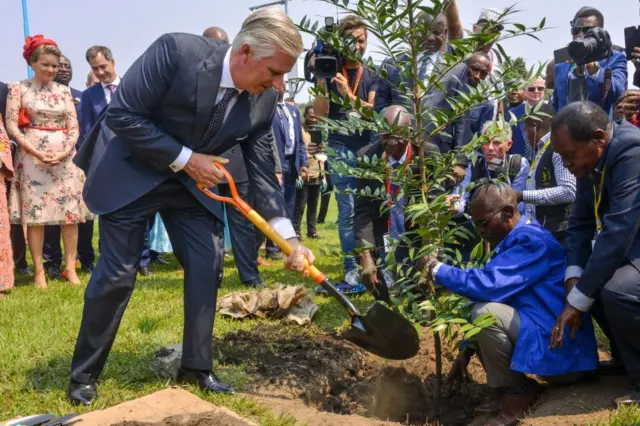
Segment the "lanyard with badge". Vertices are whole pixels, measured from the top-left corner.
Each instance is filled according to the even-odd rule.
[[[399,186],[395,187],[392,193],[392,187],[390,178],[391,170],[389,167],[386,172],[387,176],[385,182],[386,194],[391,196],[388,201],[388,206],[392,209],[392,198],[398,194],[399,190]],[[387,230],[388,232],[384,234],[383,238],[385,251],[388,253],[391,249],[391,244],[389,236],[389,232],[391,228],[391,211],[389,211],[389,216],[387,226]],[[407,147],[405,163],[405,176],[411,161],[412,155],[412,147],[410,143]],[[385,162],[388,161],[387,157],[385,152]]]
[[[606,169],[606,164],[603,168],[600,181],[600,186],[598,192],[596,189],[596,184],[593,185],[594,199],[594,214],[596,221],[596,234],[592,242],[592,250],[594,248],[597,236],[599,235],[602,229],[602,224],[599,213],[599,209],[602,199],[602,195],[604,184],[604,180]]]
[[[538,154],[532,163],[530,167],[529,172],[527,179],[527,182],[530,182],[532,174],[535,170],[539,161],[551,142],[550,138],[542,147],[539,151]]]
[[[356,95],[357,90],[363,73],[363,68],[362,64],[358,69],[358,73],[357,73],[353,88],[350,86],[349,77],[347,70],[345,66],[342,67],[342,73],[346,80],[348,89],[350,94]],[[357,119],[362,117],[357,111],[353,110],[349,112],[349,116]]]

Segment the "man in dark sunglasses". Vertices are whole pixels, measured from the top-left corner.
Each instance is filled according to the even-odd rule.
[[[494,249],[492,258],[484,267],[463,269],[440,263],[432,255],[426,263],[429,273],[435,283],[447,290],[466,297],[473,303],[470,320],[479,321],[494,315],[495,321],[474,337],[486,374],[488,387],[495,389],[494,398],[476,408],[477,413],[491,413],[497,416],[488,420],[487,425],[513,425],[535,401],[542,389],[536,380],[529,378],[527,374],[541,376],[547,383],[564,384],[577,380],[587,371],[596,369],[598,356],[593,328],[587,313],[583,314],[583,326],[576,334],[573,340],[566,339],[564,346],[553,350],[548,347],[555,316],[562,310],[565,298],[563,283],[566,262],[563,248],[550,233],[537,222],[519,213],[516,192],[506,183],[487,182],[476,190],[471,201],[472,222],[483,239],[491,244]],[[474,351],[466,342],[447,380],[451,382],[461,377]]]
[[[627,62],[625,54],[614,50],[609,57],[602,60],[589,63],[584,66],[577,66],[572,62],[556,63],[554,73],[554,92],[552,103],[555,109],[559,111],[572,101],[579,100],[588,100],[600,105],[607,113],[611,113],[616,101],[627,88]],[[583,39],[588,32],[595,28],[604,28],[604,17],[600,11],[591,7],[583,7],[576,14],[574,18],[570,23],[570,31],[573,41]],[[611,69],[610,87],[607,91],[605,87],[606,72],[607,68]],[[570,93],[570,80],[572,87],[580,87],[579,93]]]

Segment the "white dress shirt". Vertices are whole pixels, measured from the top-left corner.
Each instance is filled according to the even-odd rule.
[[[220,83],[215,103],[216,105],[221,101],[226,90],[234,90],[238,92],[239,95],[242,91],[236,88],[230,73],[230,59],[231,49],[229,49],[223,61],[223,65]],[[175,172],[178,172],[184,168],[191,157],[192,151],[189,147],[184,146],[176,159],[170,164],[170,168]],[[227,118],[229,113],[237,101],[238,96],[233,96],[228,103],[223,122]]]
[[[106,84],[101,82],[107,103],[108,104],[110,103],[111,99],[112,93],[108,86],[114,85],[117,88],[120,83],[121,80],[119,76],[116,76],[116,77],[112,83]]]

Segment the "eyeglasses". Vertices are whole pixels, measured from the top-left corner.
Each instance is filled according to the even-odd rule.
[[[503,211],[507,206],[508,205],[501,205],[497,210],[492,213],[485,219],[481,221],[476,221],[472,220],[472,225],[478,230],[486,230],[490,221],[499,213]]]
[[[545,88],[543,87],[529,87],[528,86],[527,91],[532,93],[537,91],[540,92],[544,92],[545,90]]]
[[[592,26],[585,26],[583,27],[575,26],[571,28],[571,33],[574,37],[575,36],[581,33],[584,34],[585,34],[590,30],[596,27]]]

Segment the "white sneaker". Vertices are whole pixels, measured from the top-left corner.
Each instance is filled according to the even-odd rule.
[[[345,276],[344,281],[345,283],[351,286],[358,286],[360,283],[360,275],[358,271],[359,270],[353,270],[348,272]]]

